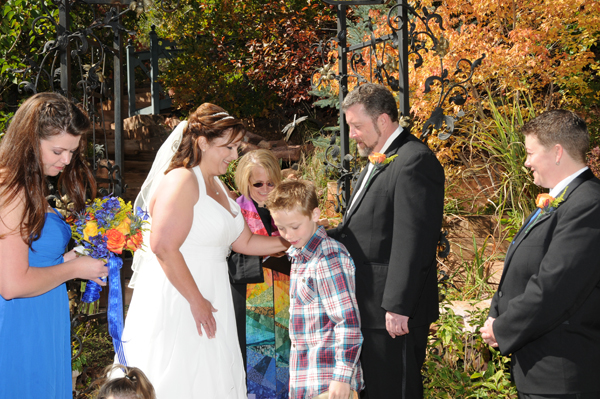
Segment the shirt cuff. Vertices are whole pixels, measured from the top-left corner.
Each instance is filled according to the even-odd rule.
[[[352,377],[354,373],[354,367],[349,367],[344,364],[336,364],[333,374],[332,379],[333,380],[351,384]]]

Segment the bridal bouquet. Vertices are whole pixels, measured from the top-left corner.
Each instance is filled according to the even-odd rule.
[[[75,249],[78,253],[107,261],[108,270],[109,300],[108,312],[109,330],[117,353],[122,364],[126,365],[120,339],[123,326],[123,309],[120,278],[120,272],[123,262],[119,256],[125,250],[133,252],[141,248],[143,242],[142,235],[149,215],[139,207],[134,211],[130,202],[126,203],[122,198],[108,196],[103,198],[98,198],[86,206],[85,210],[70,216],[67,220],[71,227],[73,238],[78,246]],[[88,281],[81,302],[88,303],[94,302],[99,299],[99,293],[103,287],[92,281]]]
[[[74,214],[67,220],[71,226],[73,238],[78,246],[76,250],[79,254],[89,255],[97,259],[104,259],[108,260],[112,253],[121,255],[124,249],[133,253],[142,246],[142,234],[149,215],[138,207],[134,213],[130,202],[126,204],[122,198],[109,196],[95,199],[92,203],[88,204],[83,212]]]

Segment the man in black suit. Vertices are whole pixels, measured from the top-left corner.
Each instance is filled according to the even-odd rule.
[[[444,170],[431,150],[399,125],[398,112],[394,97],[384,86],[373,84],[365,84],[358,87],[347,96],[342,106],[350,131],[350,138],[356,140],[359,153],[363,157],[379,153],[384,153],[387,159],[365,167],[358,180],[342,223],[328,234],[344,244],[352,256],[356,266],[356,296],[360,312],[364,340],[361,357],[366,387],[362,398],[378,399],[397,398],[411,399],[422,397],[422,380],[420,372],[425,356],[429,326],[438,316],[438,300],[436,262],[436,250],[442,222],[444,195]]]
[[[564,399],[600,399],[600,257],[596,250],[600,244],[600,182],[586,166],[585,159],[589,144],[589,135],[584,121],[572,112],[561,110],[554,110],[543,113],[523,126],[527,156],[525,166],[532,170],[535,184],[550,189],[549,198],[538,197],[538,210],[530,215],[510,246],[506,256],[504,269],[498,289],[492,301],[489,317],[481,331],[483,339],[506,355],[511,354],[512,375],[521,399],[559,398]]]

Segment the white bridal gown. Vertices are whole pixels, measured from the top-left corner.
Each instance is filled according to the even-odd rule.
[[[214,313],[217,329],[215,339],[208,339],[203,330],[203,337],[199,336],[188,302],[169,281],[153,254],[144,263],[136,282],[123,333],[124,351],[128,365],[138,367],[146,374],[156,391],[158,399],[232,399],[247,398],[245,375],[238,339],[226,260],[232,243],[243,232],[244,220],[236,201],[229,199],[230,207],[235,217],[208,195],[199,167],[193,167],[200,189],[199,201],[195,204],[191,231],[180,249],[201,293],[218,311]],[[151,251],[147,239],[145,251]]]

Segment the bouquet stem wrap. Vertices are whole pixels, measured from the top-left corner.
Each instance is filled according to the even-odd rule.
[[[102,288],[100,285],[95,282],[90,280],[86,284],[85,292],[84,293],[81,300],[85,303],[91,303],[96,301],[99,299]]]
[[[123,299],[121,287],[120,273],[123,263],[122,259],[110,251],[107,265],[109,272],[108,282],[109,286],[108,311],[108,323],[109,333],[113,340],[113,345],[120,364],[127,366],[121,339],[123,328]],[[90,303],[99,299],[99,293],[103,287],[92,281],[87,281],[86,288],[82,300],[83,302]]]

